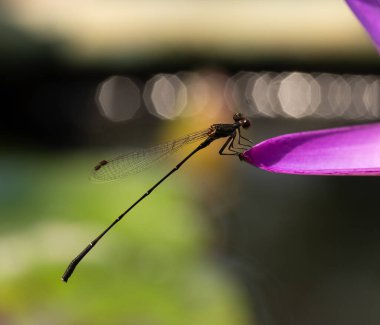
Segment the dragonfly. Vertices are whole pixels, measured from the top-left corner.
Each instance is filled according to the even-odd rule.
[[[80,262],[94,247],[105,234],[112,228],[128,213],[137,205],[149,195],[163,182],[176,171],[189,159],[196,153],[210,145],[213,141],[223,138],[228,138],[220,149],[218,154],[222,155],[237,156],[242,159],[241,153],[252,146],[252,141],[241,134],[241,129],[248,129],[252,123],[241,113],[235,113],[233,116],[234,123],[226,124],[213,124],[207,129],[195,132],[175,140],[146,149],[117,156],[113,159],[100,161],[91,172],[90,178],[96,182],[108,182],[126,178],[131,175],[141,172],[156,163],[165,159],[186,145],[202,141],[198,146],[183,159],[168,173],[149,189],[145,193],[117,218],[99,235],[86,246],[70,263],[61,278],[65,283],[69,279],[77,266]]]

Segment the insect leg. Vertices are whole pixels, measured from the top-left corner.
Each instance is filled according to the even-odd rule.
[[[223,145],[219,151],[219,154],[222,155],[237,155],[240,153],[235,150],[234,149],[233,145],[236,135],[235,131],[234,134],[229,137],[228,138],[226,142]],[[228,145],[228,147],[227,149],[231,152],[225,152],[225,150]]]

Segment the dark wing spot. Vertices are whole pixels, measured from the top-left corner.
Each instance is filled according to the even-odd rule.
[[[103,166],[109,163],[107,162],[109,161],[103,160],[102,161],[98,163],[99,164],[95,166],[94,169],[96,171],[97,171]]]

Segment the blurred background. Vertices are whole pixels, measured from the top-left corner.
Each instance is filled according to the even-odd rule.
[[[286,325],[291,324],[380,324],[380,222],[378,210],[380,180],[376,178],[279,175],[263,172],[233,157],[219,156],[220,141],[197,154],[113,229],[81,263],[67,284],[61,282],[60,277],[70,261],[99,233],[197,145],[192,145],[145,172],[114,183],[92,184],[87,177],[97,162],[115,155],[155,145],[207,127],[213,123],[231,123],[233,112],[242,112],[251,119],[252,127],[244,133],[256,143],[273,136],[291,132],[377,121],[380,116],[380,59],[368,37],[344,1],[258,0],[227,1],[167,0],[118,1],[3,0],[0,5],[0,94],[2,115],[0,121],[0,324],[222,324]]]

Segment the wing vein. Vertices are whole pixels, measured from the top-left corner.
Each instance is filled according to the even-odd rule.
[[[210,132],[210,128],[205,130],[198,131],[172,141],[149,148],[117,156],[98,165],[93,169],[90,175],[90,180],[97,182],[107,182],[125,178],[130,175],[138,173],[150,167],[154,164],[167,158],[172,154],[176,152],[184,146],[201,140],[207,138]]]

